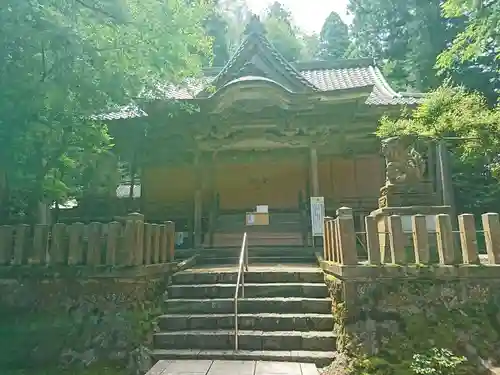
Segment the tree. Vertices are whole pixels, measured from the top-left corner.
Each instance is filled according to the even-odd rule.
[[[324,60],[334,60],[343,58],[350,44],[349,37],[348,28],[347,26],[336,12],[331,12],[323,24],[320,36],[320,44],[318,54],[319,57]]]
[[[211,12],[204,24],[205,31],[212,38],[212,54],[210,57],[209,65],[218,66],[224,66],[229,59],[229,52],[228,39],[227,37],[229,25],[222,12],[222,11],[216,1]],[[208,65],[206,61],[204,65]]]
[[[464,88],[445,85],[428,95],[424,102],[414,111],[395,120],[386,117],[382,119],[377,134],[381,137],[396,135],[413,135],[426,140],[439,140],[450,138],[454,139],[446,141],[452,157],[452,173],[457,199],[457,204],[460,210],[475,213],[500,210],[500,107],[489,108],[485,99],[481,94],[468,91]]]
[[[444,16],[451,20],[465,20],[465,29],[456,35],[449,47],[438,56],[437,65],[444,73],[455,74],[466,66],[479,72],[491,83],[491,90],[485,90],[490,98],[497,99],[493,89],[500,90],[500,3],[494,0],[484,1],[447,0],[443,6]],[[482,87],[488,87],[484,83]]]
[[[316,34],[302,34],[300,37],[303,47],[301,54],[301,58],[305,61],[317,60],[318,59],[320,44],[319,36]]]
[[[441,81],[434,68],[436,58],[455,34],[454,27],[441,17],[441,0],[417,1],[377,0],[350,0],[349,9],[354,15],[352,30],[353,45],[350,49],[351,57],[371,57],[384,64],[384,71],[396,88],[403,89],[409,86],[421,91],[432,89],[440,85]]]
[[[228,27],[226,36],[230,53],[234,53],[240,44],[244,30],[250,18],[251,13],[245,1],[243,0],[219,0],[218,6],[220,11],[227,23]]]
[[[0,14],[0,82],[3,91],[0,100],[0,172],[3,176],[2,200],[0,206],[14,208],[16,212],[32,216],[38,202],[59,200],[78,193],[85,184],[82,173],[112,146],[103,122],[91,119],[93,115],[119,105],[128,104],[144,92],[154,92],[159,82],[177,82],[187,75],[197,73],[203,56],[209,54],[210,44],[202,29],[208,10],[201,0],[186,1],[182,0],[102,0],[98,1],[80,0],[38,0],[28,1],[4,0]]]
[[[300,59],[304,45],[298,36],[301,31],[295,26],[291,17],[291,13],[283,7],[281,3],[275,1],[267,10],[265,18],[263,22],[267,32],[267,37],[279,52],[289,61],[296,61]]]
[[[498,75],[498,71],[494,67],[499,65],[492,48],[485,48],[483,53],[479,53],[476,60],[454,57],[454,44],[459,49],[468,44],[467,37],[471,22],[478,23],[463,8],[461,13],[452,12],[452,4],[471,3],[464,0],[437,0],[404,2],[395,0],[350,0],[349,8],[354,15],[351,34],[352,42],[348,54],[352,57],[372,57],[381,65],[384,73],[395,88],[404,90],[409,87],[421,91],[428,91],[436,88],[447,79],[452,79],[455,83],[484,93],[491,103],[495,99],[493,78]],[[477,32],[479,44],[487,40],[493,40],[493,34],[483,33],[487,38],[481,39],[481,32]],[[441,56],[436,67],[436,61],[440,55],[451,44],[449,52]],[[469,51],[478,49],[472,44]],[[494,22],[489,17],[492,31]],[[458,40],[462,40],[462,45],[457,44]],[[494,10],[491,4],[491,15]],[[445,9],[444,15],[441,8]]]

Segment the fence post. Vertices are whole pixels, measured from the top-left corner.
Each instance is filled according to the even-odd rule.
[[[42,224],[37,224],[34,226],[33,241],[33,251],[32,256],[29,263],[36,264],[46,264],[46,259],[48,240],[49,229],[48,225]]]
[[[405,247],[405,237],[402,226],[402,221],[400,215],[392,215],[388,217],[388,227],[389,237],[391,256],[391,260],[393,264],[407,264],[406,254]]]
[[[152,262],[153,264],[157,264],[159,263],[160,255],[159,244],[160,246],[159,239],[160,235],[159,226],[158,224],[152,224]]]
[[[465,264],[479,264],[478,250],[476,228],[474,219],[474,215],[470,214],[463,214],[458,216],[458,221],[460,233],[461,253],[462,251],[463,260]]]
[[[412,218],[412,228],[413,244],[416,264],[428,264],[430,261],[429,234],[428,236],[426,217],[425,215],[413,215]]]
[[[374,216],[366,216],[364,219],[365,223],[366,241],[368,260],[369,264],[377,265],[381,263],[381,257],[379,240],[377,230],[377,224]]]
[[[338,232],[338,240],[340,256],[340,263],[343,265],[356,265],[357,263],[356,234],[355,236],[354,222],[352,214],[352,209],[345,207],[343,207],[337,210],[338,220],[337,218]]]
[[[129,266],[134,264],[135,238],[134,232],[135,227],[135,223],[131,220],[127,220],[125,226],[123,241],[123,248],[124,248],[123,252],[124,256],[119,258],[119,262],[123,262],[124,264]]]
[[[332,251],[332,237],[331,235],[329,223],[332,219],[331,217],[324,217],[323,241],[323,256],[324,260],[331,261],[332,261],[331,257]]]
[[[4,226],[0,226],[0,265],[10,264],[13,252],[13,240],[14,228],[11,226],[8,225]]]
[[[27,258],[26,254],[27,244],[27,238],[29,235],[29,229],[30,229],[29,225],[21,224],[16,226],[15,238],[13,260],[13,265],[20,265],[26,263]]]
[[[144,254],[143,246],[144,238],[143,240],[144,232],[144,215],[136,212],[128,214],[128,220],[131,220],[134,224],[134,238],[133,242],[134,246],[132,264],[139,265],[143,264],[143,260]]]
[[[105,260],[107,265],[116,265],[116,259],[117,247],[119,243],[119,238],[121,234],[121,230],[122,226],[119,222],[111,222],[108,226],[108,235],[106,245],[106,258]]]
[[[451,265],[457,263],[457,257],[455,251],[451,220],[450,216],[447,214],[437,214],[436,217],[436,224],[437,244],[440,263],[446,265]]]
[[[101,265],[101,243],[102,223],[93,222],[88,225],[88,244],[86,256],[86,264],[91,265]]]
[[[55,223],[52,228],[52,235],[50,253],[50,264],[66,264],[66,258],[66,225],[61,223]]]
[[[482,220],[485,237],[486,247],[488,258],[490,264],[500,264],[500,228],[499,213],[486,213],[482,215]]]
[[[330,240],[330,245],[329,249],[330,251],[329,256],[331,261],[339,263],[340,256],[338,248],[338,234],[337,236],[338,230],[337,225],[335,219],[331,219],[328,223],[329,236]]]
[[[159,259],[160,263],[166,263],[167,261],[167,228],[165,224],[160,224],[159,227],[160,235],[159,244],[160,252]]]
[[[83,247],[82,241],[84,229],[84,224],[78,222],[74,223],[68,227],[69,237],[69,245],[68,260],[68,264],[72,265],[81,264],[83,263]]]
[[[147,223],[145,224],[144,233],[144,264],[148,265],[152,263],[152,239],[153,235],[152,224]]]
[[[167,261],[171,262],[174,261],[175,257],[175,223],[172,221],[165,221],[168,244],[167,246],[168,246],[167,250],[168,252],[168,256]]]

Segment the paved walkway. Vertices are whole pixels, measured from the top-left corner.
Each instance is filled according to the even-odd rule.
[[[282,362],[250,361],[203,360],[161,360],[155,364],[151,370],[145,375],[320,375],[314,364]]]

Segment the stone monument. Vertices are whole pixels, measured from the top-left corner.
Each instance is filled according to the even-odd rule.
[[[389,242],[388,235],[388,217],[395,215],[401,216],[404,231],[410,239],[412,231],[411,224],[411,217],[418,214],[426,216],[426,222],[429,233],[435,232],[435,214],[449,214],[451,206],[439,206],[439,200],[433,188],[432,182],[426,176],[426,159],[415,149],[416,138],[409,136],[388,137],[382,141],[382,152],[386,161],[386,181],[384,186],[380,188],[379,208],[369,214],[375,217],[379,234],[380,247],[382,259],[386,262],[391,262],[391,259],[387,259],[389,254],[388,247]]]

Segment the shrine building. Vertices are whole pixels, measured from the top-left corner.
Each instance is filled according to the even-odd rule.
[[[352,207],[357,221],[378,207],[379,190],[385,183],[385,164],[380,152],[380,141],[374,133],[382,115],[398,115],[404,106],[415,106],[423,95],[398,93],[393,90],[371,59],[349,59],[334,61],[288,62],[269,42],[262,24],[255,17],[247,27],[243,41],[225,66],[204,69],[202,77],[189,79],[182,85],[167,85],[162,89],[164,97],[149,101],[140,108],[133,107],[104,115],[121,158],[128,158],[140,174],[140,210],[150,221],[173,220],[186,231],[193,234],[193,247],[234,246],[239,244],[245,227],[245,213],[255,210],[256,205],[268,205],[270,223],[255,236],[252,244],[273,245],[305,245],[310,242],[310,197],[324,197],[326,216],[342,206]],[[185,109],[172,113],[172,98],[186,105]]]

